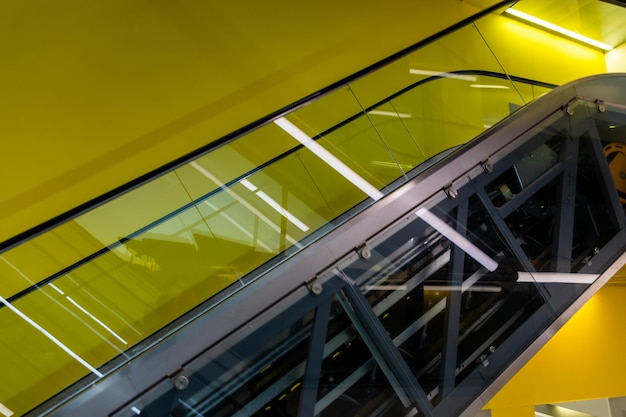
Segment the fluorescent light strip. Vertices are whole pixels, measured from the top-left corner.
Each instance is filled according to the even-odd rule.
[[[492,84],[471,84],[470,86],[471,88],[488,89],[510,89],[510,87],[502,85]]]
[[[412,114],[393,112],[391,111],[374,110],[367,112],[367,113],[371,115],[376,115],[392,117],[403,118],[412,118]]]
[[[48,285],[60,294],[63,295],[64,295],[64,292],[52,283],[49,283]]]
[[[521,19],[535,24],[553,31],[565,36],[579,41],[594,47],[607,51],[613,50],[613,46],[603,43],[572,31],[551,23],[515,9],[509,7],[505,12]]]
[[[241,203],[245,207],[264,222],[271,228],[281,234],[281,228],[264,215],[258,210],[222,183],[209,172],[197,163],[191,161],[190,165],[203,175],[216,184],[224,191],[233,198]],[[287,233],[285,236],[288,241],[299,249],[304,248],[301,244]]]
[[[67,296],[66,298],[81,311],[88,316],[106,330],[117,339],[124,344],[127,345],[128,343],[110,328],[100,320],[71,298],[71,297]]]
[[[415,214],[422,219],[473,258],[490,271],[494,271],[498,267],[498,263],[491,258],[463,236],[453,229],[451,227],[425,208],[420,208]]]
[[[0,412],[3,416],[10,417],[14,415],[14,412],[7,407],[1,403],[0,404]]]
[[[246,187],[248,189],[253,192],[255,192],[258,188],[248,180],[246,179],[244,179],[239,182]]]
[[[135,414],[139,415],[141,414],[141,410],[136,407],[137,406],[132,406],[131,409]]]
[[[519,271],[517,282],[555,283],[563,283],[586,284],[592,284],[599,276],[599,274],[566,273],[540,272],[523,272]]]
[[[91,372],[98,376],[98,377],[102,378],[104,375],[95,368],[88,363],[59,340],[29,317],[15,307],[4,298],[0,296],[0,302],[41,333],[72,357],[80,363]]]
[[[296,126],[284,117],[281,117],[273,122],[307,148],[357,187],[376,201],[383,197],[383,193],[381,192],[371,184],[361,177],[350,168],[324,148]]]
[[[458,74],[452,73],[417,69],[409,69],[410,74],[418,75],[437,76],[447,78],[458,79],[473,82],[477,80],[476,76],[462,74]]]
[[[279,204],[273,199],[263,191],[257,191],[258,187],[250,182],[248,179],[244,179],[239,182],[253,192],[277,212],[286,218],[304,232],[308,231],[309,227],[287,210]]]

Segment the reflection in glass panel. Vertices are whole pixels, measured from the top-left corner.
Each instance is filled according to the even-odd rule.
[[[410,168],[405,165],[404,169],[398,165],[397,157],[386,141],[381,128],[384,124],[382,117],[390,117],[370,113],[366,115],[362,115],[348,123],[334,130],[319,141],[338,153],[358,173],[379,189],[389,184],[404,174]],[[412,145],[405,129],[397,140],[408,146]],[[380,120],[371,120],[375,118]],[[402,150],[401,148],[394,151]]]
[[[412,116],[406,120],[416,125],[411,131],[414,138],[429,157],[444,149],[463,143],[484,130],[482,112],[489,111],[488,102],[483,104],[482,99],[477,89],[469,86],[483,84],[478,75],[472,72],[503,74],[503,69],[474,26],[466,26],[434,42],[427,45],[365,77],[351,83],[351,88],[362,106],[368,109],[381,103],[390,97],[394,97],[394,107],[398,113]],[[439,142],[439,150],[427,149],[429,142]],[[501,94],[504,90],[490,92],[492,96]],[[495,80],[491,79],[484,84],[491,84]],[[471,50],[473,54],[467,54],[466,50]],[[434,78],[437,82],[427,82]],[[423,88],[413,86],[423,84]]]
[[[334,300],[330,306],[320,307],[300,317],[276,318],[242,340],[237,340],[229,347],[204,356],[205,364],[197,371],[187,376],[190,383],[181,390],[173,389],[169,383],[157,387],[148,394],[150,401],[147,406],[132,405],[117,413],[116,417],[136,415],[138,410],[143,415],[154,417],[174,415],[225,416],[298,416],[303,400],[312,408],[305,408],[307,414],[319,416],[358,415],[368,410],[378,409],[381,416],[392,416],[399,412],[406,414],[407,410],[401,405],[384,375],[378,367],[367,347],[338,302]]]
[[[585,267],[590,259],[619,231],[619,224],[616,220],[614,214],[606,215],[614,205],[606,191],[605,182],[608,176],[604,168],[605,156],[602,150],[602,143],[589,132],[583,133],[580,139],[573,138],[567,122],[561,120],[546,128],[527,144],[526,153],[520,155],[513,165],[490,183],[486,190],[493,205],[506,214],[506,221],[521,242],[524,251],[538,271],[573,272]],[[533,194],[522,204],[514,204],[516,195]]]
[[[374,128],[379,132],[384,144],[390,151],[393,158],[393,164],[388,161],[380,160],[380,156],[376,157],[372,156],[372,163],[373,169],[386,169],[388,172],[391,168],[395,168],[406,174],[428,158],[425,153],[421,148],[414,136],[414,132],[410,131],[408,125],[413,118],[418,117],[418,115],[413,113],[417,110],[416,106],[410,107],[405,99],[405,95],[403,94],[383,103],[372,110],[368,110],[368,117],[372,120]]]
[[[475,202],[470,210],[470,222],[465,237],[467,244],[497,261],[497,269],[491,272],[481,264],[475,253],[463,257],[463,252],[456,251],[456,244],[447,239],[447,235],[417,220],[412,221],[372,249],[372,258],[366,263],[360,260],[344,269],[345,273],[358,282],[373,309],[422,387],[435,403],[440,402],[443,366],[451,360],[453,385],[459,384],[489,354],[542,303],[532,285],[514,283],[520,266],[509,265],[515,258],[506,248],[491,225],[487,226],[484,210]],[[456,229],[454,217],[444,214],[437,214],[444,224]],[[443,348],[451,345],[457,348],[452,352]],[[462,255],[460,264],[452,259]]]
[[[502,157],[492,172],[483,173],[459,190],[457,198],[441,200],[435,207],[416,209],[414,220],[404,219],[397,226],[382,233],[370,247],[371,256],[347,259],[341,270],[359,285],[370,305],[431,401],[436,405],[477,370],[488,366],[492,357],[549,301],[548,316],[543,312],[534,319],[542,326],[554,318],[550,310],[563,308],[560,299],[574,299],[597,275],[588,273],[574,274],[565,282],[565,275],[589,269],[594,263],[589,261],[605,249],[611,251],[611,241],[623,227],[623,209],[615,205],[616,195],[607,186],[607,178],[620,190],[621,153],[626,154],[626,146],[608,137],[601,143],[595,135],[595,128],[609,133],[621,125],[614,117],[591,125],[578,107],[579,119],[558,111],[542,127],[524,137],[517,149]],[[538,331],[526,329],[528,340]],[[548,279],[555,276],[560,280],[556,284]],[[560,276],[546,272],[564,272]],[[569,289],[560,285],[570,282]]]
[[[258,277],[259,267],[285,258],[333,227],[347,211],[382,197],[381,191],[398,179],[416,174],[421,163],[474,137],[550,89],[547,84],[533,85],[511,75],[512,82],[478,31],[480,21],[428,45],[265,126],[232,141],[83,215],[0,255],[0,294],[67,342],[97,368],[202,303],[207,308]],[[441,348],[444,338],[458,337],[457,383],[474,368],[485,351],[479,329],[491,329],[493,334],[506,335],[502,303],[520,309],[537,296],[534,284],[510,283],[503,274],[524,271],[537,281],[538,272],[571,272],[592,268],[595,258],[624,225],[617,217],[626,198],[623,115],[615,108],[594,117],[595,126],[586,126],[587,133],[573,146],[570,121],[551,126],[504,162],[507,166],[487,181],[476,181],[484,195],[470,199],[466,239],[498,262],[499,268],[489,274],[468,256],[457,271],[452,266],[455,243],[433,227],[414,232],[376,247],[379,270],[351,265],[347,273],[359,279],[370,302],[428,394],[436,391],[446,358]],[[71,380],[91,371],[61,349],[60,354],[31,355],[32,369],[24,372],[15,367],[0,390],[20,404],[17,410],[27,410],[50,394],[47,381],[58,376],[57,364],[72,363]],[[43,333],[32,333],[32,326],[22,321],[19,326],[11,325],[10,334],[25,333],[2,345],[7,357],[39,344]],[[455,302],[460,308],[458,332],[450,331],[446,316]],[[454,211],[447,207],[433,214],[454,229]],[[279,120],[288,120],[306,136],[305,140],[280,126]],[[602,187],[610,179],[618,193],[619,201]],[[348,400],[364,395],[344,392],[333,401]],[[41,396],[25,402],[22,392],[36,392]],[[568,171],[575,180],[569,184],[558,175]],[[411,238],[429,244],[411,246]],[[3,321],[13,313],[4,308]],[[62,388],[73,382],[60,378]],[[407,249],[411,255],[400,255],[399,248]],[[598,131],[603,142],[593,141]],[[364,365],[351,368],[352,375]]]
[[[154,416],[184,415],[211,416],[238,416],[243,415],[296,416],[298,407],[307,356],[307,349],[310,343],[312,314],[308,314],[294,324],[282,329],[270,339],[261,339],[254,335],[225,350],[204,367],[189,376],[189,386],[182,391],[172,389],[141,410],[141,415]]]

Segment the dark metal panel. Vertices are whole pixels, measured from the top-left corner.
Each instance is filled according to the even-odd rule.
[[[413,374],[369,305],[361,292],[354,285],[350,285],[349,278],[345,277],[348,281],[348,285],[344,288],[345,299],[342,304],[350,316],[357,329],[374,355],[400,399],[408,399],[408,403],[403,402],[403,406],[408,407],[411,403],[427,415],[432,406],[425,392],[419,385]]]
[[[602,189],[605,200],[607,203],[607,210],[611,220],[615,227],[621,230],[626,226],[626,220],[624,216],[624,210],[619,200],[610,171],[606,157],[603,150],[600,136],[595,125],[586,118],[577,128],[581,130],[585,129],[591,137],[585,138],[591,145],[592,155],[595,160],[594,166],[602,182]]]
[[[477,186],[475,188],[475,193],[487,211],[500,234],[506,242],[509,248],[513,253],[517,261],[521,264],[525,271],[531,272],[535,272],[535,269],[520,245],[517,239],[513,234],[504,220],[499,214],[497,210],[494,206],[486,192]]]
[[[330,298],[316,308],[315,317],[304,376],[302,383],[302,389],[298,413],[298,417],[313,417],[314,415],[322,364],[327,326],[330,314],[331,299]]]
[[[552,254],[552,264],[551,271],[564,272],[571,272],[572,260],[572,255],[574,219],[576,196],[576,178],[578,163],[578,157],[579,137],[575,136],[565,135],[561,138],[560,155],[560,160],[564,167],[564,170],[558,181],[558,186],[556,202],[554,232]]]
[[[454,388],[457,368],[457,359],[462,296],[461,288],[463,282],[465,254],[459,247],[455,246],[452,251],[448,275],[449,284],[451,289],[448,298],[448,302],[445,315],[444,347],[442,352],[441,383],[440,391],[442,397],[447,397]],[[457,208],[456,225],[457,232],[464,233],[467,224],[468,210],[468,201],[464,200]]]
[[[431,416],[438,417],[458,416],[462,414],[467,417],[475,415],[483,404],[479,401],[469,404],[472,399],[477,399],[485,390],[486,385],[493,383],[498,376],[502,375],[506,372],[508,376],[501,379],[506,380],[512,376],[519,368],[514,370],[505,368],[513,359],[518,357],[524,349],[533,340],[537,339],[540,329],[544,328],[556,317],[550,306],[545,304],[536,311],[516,332],[494,351],[482,365],[474,370],[471,375],[467,377],[463,384],[456,387],[447,398],[435,407]]]

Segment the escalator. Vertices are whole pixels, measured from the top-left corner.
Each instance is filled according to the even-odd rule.
[[[345,97],[330,94],[313,104],[344,111],[345,120],[317,134],[294,140],[298,128],[292,120],[302,127],[302,111],[310,117],[310,105],[188,161],[175,169],[96,204],[92,209],[2,248],[0,270],[3,275],[0,312],[6,342],[0,346],[0,355],[14,358],[14,365],[5,369],[6,378],[0,382],[0,406],[16,414],[44,415],[143,354],[198,316],[219,311],[223,302],[251,285],[275,285],[267,278],[274,268],[299,256],[300,252],[433,165],[484,128],[481,121],[459,123],[459,113],[448,110],[436,118],[405,118],[405,111],[417,111],[422,101],[443,88],[457,94],[452,110],[477,102],[471,93],[462,101],[457,91],[467,91],[468,81],[514,85],[517,91],[527,89],[529,99],[553,86],[490,72],[467,72],[430,76],[361,111],[357,100],[347,107]],[[450,140],[431,141],[423,133],[452,122],[458,126]],[[506,92],[490,98],[490,110],[507,108],[521,96]],[[333,154],[323,154],[328,147],[341,159],[333,162]],[[262,303],[252,308],[265,309]]]
[[[124,303],[146,303],[147,293],[159,298],[139,277],[146,275],[156,287],[175,280],[163,259],[183,259],[189,270],[216,277],[208,288],[199,281],[170,297],[164,305],[182,318],[171,322],[163,309],[142,316],[152,335],[94,369],[71,387],[33,411],[30,415],[189,416],[430,416],[471,415],[561,325],[624,264],[626,184],[626,76],[606,75],[584,79],[558,88],[522,108],[466,144],[435,155],[376,194],[377,186],[367,193],[367,181],[354,186],[370,197],[303,238],[292,235],[294,228],[311,225],[311,218],[300,218],[301,210],[282,214],[276,225],[282,232],[281,256],[269,258],[269,250],[249,255],[260,259],[248,275],[235,278],[224,267],[234,261],[216,262],[215,253],[229,245],[215,236],[194,235],[196,251],[191,253],[189,243],[170,239],[163,245],[154,234],[124,241],[138,259],[131,262],[110,256],[107,272],[125,267],[125,277],[135,290]],[[69,297],[59,277],[77,282],[84,262],[38,285],[54,285]],[[248,176],[222,186],[222,190],[244,187],[258,197],[263,188]],[[4,299],[5,308],[21,314],[20,301],[34,294],[23,289],[14,299]],[[254,232],[255,247],[271,246],[261,233]],[[223,252],[233,254],[249,250],[232,244]],[[318,152],[300,129],[307,152]],[[95,294],[98,271],[93,271],[89,294]],[[280,127],[297,125],[286,115]],[[194,170],[210,174],[202,164]],[[142,328],[134,321],[129,331]],[[260,230],[259,224],[246,230]]]

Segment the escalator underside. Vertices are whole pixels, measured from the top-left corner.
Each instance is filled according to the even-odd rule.
[[[626,191],[626,77],[602,75],[564,86],[523,108],[470,143],[453,152],[403,186],[267,272],[263,277],[202,315],[191,312],[184,327],[151,343],[151,347],[131,361],[110,365],[110,372],[97,381],[90,381],[58,403],[45,404],[50,415],[171,416],[415,416],[469,415],[481,406],[481,397],[521,366],[520,355],[540,348],[540,337],[573,314],[622,264],[626,240],[624,208]]]

